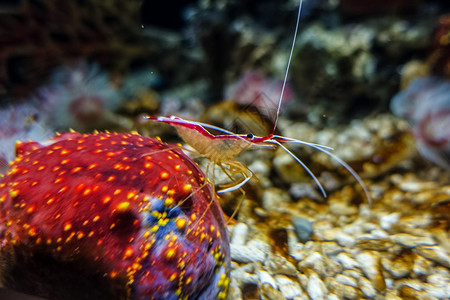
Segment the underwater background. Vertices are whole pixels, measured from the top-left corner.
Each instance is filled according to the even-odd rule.
[[[300,1],[250,0],[147,1],[91,0],[23,0],[0,3],[0,267],[1,299],[17,299],[7,289],[50,299],[449,299],[450,289],[450,6],[447,1],[302,0],[300,23],[286,83],[283,87]],[[330,147],[337,160],[316,148],[294,143],[283,148],[253,149],[242,153],[231,162],[220,156],[214,162],[227,164],[229,175],[211,164],[211,153],[196,155],[171,126],[144,117],[173,115],[223,128],[237,134],[265,137],[273,134]],[[343,160],[364,181],[362,186],[339,160]],[[244,185],[238,186],[243,174],[253,177]],[[308,171],[315,175],[326,195],[322,193]],[[278,119],[277,110],[282,89],[284,93]],[[298,157],[309,169],[304,169],[292,155]],[[200,132],[191,126],[192,135]],[[211,145],[218,140],[209,136]],[[216,195],[223,188],[230,191]]]

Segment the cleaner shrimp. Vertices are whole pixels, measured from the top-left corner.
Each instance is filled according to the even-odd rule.
[[[367,187],[355,170],[339,157],[330,152],[333,148],[323,145],[282,136],[275,134],[289,71],[299,27],[303,0],[299,0],[297,19],[293,39],[287,64],[282,87],[279,98],[274,123],[271,133],[265,136],[256,136],[251,133],[247,134],[237,134],[222,128],[212,125],[200,122],[186,120],[179,117],[173,116],[164,117],[144,116],[145,119],[172,125],[177,131],[179,135],[182,139],[202,156],[207,158],[216,165],[232,180],[232,175],[240,174],[243,178],[236,182],[232,182],[228,187],[217,191],[218,194],[225,193],[241,189],[253,176],[253,172],[241,162],[237,160],[236,156],[247,150],[254,150],[264,148],[276,149],[278,146],[291,156],[296,162],[300,164],[316,183],[325,199],[327,194],[324,188],[318,179],[302,160],[286,147],[283,143],[292,143],[313,148],[324,153],[336,161],[348,171],[356,180],[360,185],[370,205],[372,201]],[[217,135],[211,134],[207,129],[218,131],[223,134]]]

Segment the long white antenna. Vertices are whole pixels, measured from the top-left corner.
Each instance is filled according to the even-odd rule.
[[[303,0],[300,0],[299,3],[298,13],[297,18],[296,25],[295,29],[289,57],[286,69],[285,75],[279,100],[275,119],[273,128],[272,133],[274,133],[276,128],[280,111],[283,97],[286,85],[288,75],[295,45],[296,40],[298,32],[300,21],[302,6]]]

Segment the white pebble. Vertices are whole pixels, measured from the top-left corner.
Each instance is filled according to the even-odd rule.
[[[320,300],[325,299],[325,298],[327,294],[327,289],[324,283],[319,277],[316,273],[311,273],[309,277],[308,283],[307,286],[307,292],[309,296],[312,300]]]
[[[401,215],[400,213],[393,213],[391,214],[382,216],[381,218],[380,216],[380,226],[385,230],[389,230],[394,224],[398,224],[399,219]]]
[[[398,244],[400,244],[404,246],[413,248],[421,245],[425,245],[429,246],[436,245],[436,243],[433,239],[429,237],[415,236],[408,234],[404,233],[401,233],[397,234],[391,235],[391,240]]]
[[[359,287],[362,292],[366,297],[370,298],[374,298],[377,294],[376,290],[370,281],[366,278],[361,276],[361,277],[358,278],[359,283]]]
[[[232,237],[230,243],[234,245],[244,245],[247,239],[248,232],[248,228],[247,224],[241,222],[234,226]]]
[[[266,258],[266,253],[258,249],[252,247],[240,245],[235,245],[231,244],[230,247],[230,255],[232,260],[239,262],[245,263],[256,262],[256,261],[260,262],[264,262]]]
[[[353,248],[356,242],[356,241],[355,237],[352,236],[343,232],[338,232],[336,236],[336,240],[340,246],[349,248]]]
[[[340,274],[339,273],[336,277],[336,281],[348,286],[357,287],[357,283],[355,279],[351,277],[350,277]]]
[[[279,290],[280,290],[282,294],[285,298],[290,299],[299,296],[301,296],[302,292],[302,291],[298,283],[293,281],[289,278],[287,276],[281,275],[276,275],[275,277],[275,281],[277,282]]]
[[[264,284],[268,284],[272,286],[272,287],[276,289],[277,287],[277,285],[274,279],[268,272],[261,270],[258,272],[259,278],[261,285]]]
[[[342,265],[345,269],[353,269],[358,268],[360,267],[358,262],[352,258],[346,253],[339,253],[336,257],[336,258]]]

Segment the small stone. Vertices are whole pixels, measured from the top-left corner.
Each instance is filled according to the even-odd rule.
[[[323,276],[324,274],[325,276],[325,269],[324,260],[323,256],[319,253],[317,252],[313,252],[303,260],[299,263],[299,267],[303,269],[308,267],[311,268],[319,274]]]
[[[238,284],[238,282],[235,278],[231,278],[230,282],[228,295],[229,299],[234,299],[239,300],[243,299],[242,292]]]
[[[327,297],[327,300],[339,300],[339,297],[334,294],[330,293]]]
[[[288,193],[277,188],[269,188],[265,190],[264,191],[262,197],[262,206],[266,211],[270,211],[272,210],[277,211],[284,210],[285,203],[289,202],[290,201],[290,197]]]
[[[423,245],[430,246],[436,245],[436,243],[433,239],[429,237],[415,236],[409,234],[403,233],[398,233],[400,234],[395,234],[390,236],[391,240],[406,247],[410,247],[412,248]]]
[[[381,218],[380,216],[380,226],[385,230],[391,230],[389,229],[393,226],[392,225],[398,224],[399,219],[401,215],[400,213],[393,213],[391,214],[382,216]]]
[[[247,224],[240,222],[234,226],[233,232],[230,243],[234,245],[244,245],[247,239],[248,232],[248,228]]]
[[[414,261],[413,270],[414,274],[419,275],[417,276],[428,275],[430,271],[433,266],[433,263],[429,260],[421,256],[416,254]]]
[[[294,227],[294,231],[296,234],[300,242],[304,243],[310,240],[313,232],[312,222],[309,220],[305,218],[298,216],[293,216],[291,219],[292,224]]]
[[[261,300],[284,300],[286,299],[278,289],[273,287],[269,284],[265,283],[266,284],[261,284],[260,288],[261,296]],[[235,299],[233,298],[227,298],[230,299]]]
[[[261,270],[258,272],[260,283],[263,284],[268,284],[272,286],[273,288],[277,288],[277,285],[274,279],[268,272]]]
[[[370,298],[374,298],[377,294],[377,293],[374,287],[370,281],[366,278],[361,276],[361,277],[358,278],[358,285],[361,291],[366,297]]]
[[[347,253],[339,253],[336,257],[336,258],[342,265],[345,269],[352,269],[359,268],[359,263],[348,255]]]
[[[341,231],[336,234],[336,240],[340,246],[349,248],[353,248],[356,242],[356,241],[355,237]]]
[[[237,262],[245,263],[256,262],[256,261],[260,262],[264,262],[266,258],[266,253],[258,249],[244,245],[235,245],[231,244],[230,247],[230,253],[231,259]]]
[[[258,284],[258,279],[259,279],[257,275],[248,273],[247,271],[242,268],[237,268],[239,269],[232,270],[230,273],[230,277],[234,279],[241,284]]]
[[[320,300],[325,299],[326,296],[328,292],[326,286],[316,273],[311,272],[309,276],[309,278],[307,286],[307,292],[310,298],[316,300]]]
[[[344,251],[345,250],[341,247],[335,242],[322,242],[321,244],[323,253],[328,256],[334,256]]]
[[[396,279],[405,277],[409,275],[411,271],[413,266],[412,260],[411,258],[410,260],[408,256],[406,257],[398,257],[392,260],[393,259],[387,258],[382,258],[381,262],[385,270],[389,272]]]
[[[450,279],[447,277],[440,274],[434,274],[427,277],[427,283],[424,284],[424,289],[427,293],[436,297],[439,299],[445,299],[450,296]]]
[[[269,254],[267,259],[266,260],[266,266],[268,270],[272,274],[282,274],[292,276],[296,276],[298,272],[295,266],[284,257],[280,255],[276,254]]]
[[[440,264],[448,268],[450,268],[450,257],[448,253],[441,247],[439,246],[419,246],[414,249],[416,252],[424,257]]]
[[[288,277],[283,275],[275,275],[275,280],[277,284],[279,289],[284,297],[288,299],[295,298],[293,297],[301,296],[302,292],[300,285],[296,282],[295,282]]]
[[[350,277],[340,274],[339,273],[336,277],[336,281],[348,286],[357,287],[357,282],[354,278]]]
[[[381,271],[380,260],[376,255],[370,251],[365,251],[356,255],[356,260],[360,265],[361,268],[364,273],[372,282],[376,288],[380,292],[384,292],[386,288],[386,284],[384,280],[384,277]]]

